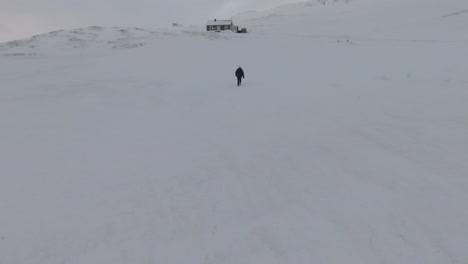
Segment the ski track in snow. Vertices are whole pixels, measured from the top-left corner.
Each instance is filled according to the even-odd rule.
[[[455,16],[468,13],[468,9],[464,10],[463,10],[449,14],[443,16],[444,18],[452,16]]]

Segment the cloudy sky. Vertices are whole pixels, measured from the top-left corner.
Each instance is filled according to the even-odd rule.
[[[53,30],[75,28],[94,25],[103,26],[137,26],[154,28],[161,27],[167,27],[173,22],[185,24],[203,25],[209,19],[216,18],[229,18],[237,13],[246,11],[268,9],[285,3],[300,2],[305,0],[0,0],[0,41],[4,41],[28,37],[32,35],[48,32]]]

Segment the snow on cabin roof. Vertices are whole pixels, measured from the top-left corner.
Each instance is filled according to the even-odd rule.
[[[211,20],[207,22],[207,25],[210,26],[227,25],[231,25],[232,24],[232,20]]]

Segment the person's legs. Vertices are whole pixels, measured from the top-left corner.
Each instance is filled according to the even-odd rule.
[[[242,85],[241,84],[241,78],[238,77],[237,80],[238,78],[238,86]]]

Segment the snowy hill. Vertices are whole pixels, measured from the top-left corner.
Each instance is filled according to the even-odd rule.
[[[235,23],[248,28],[249,34],[203,32],[204,26],[158,29],[93,27],[57,32],[0,44],[0,264],[204,263],[360,263],[468,263],[468,148],[468,110],[467,43],[468,4],[460,0],[431,0],[393,1],[355,0],[317,5],[315,1],[289,5],[261,12],[247,12],[234,17]],[[243,86],[237,87],[233,71],[241,64],[247,74]]]

